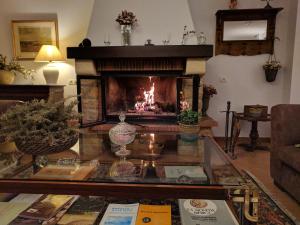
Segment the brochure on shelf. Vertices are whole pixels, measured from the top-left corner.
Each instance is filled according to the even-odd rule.
[[[109,204],[103,217],[100,223],[100,225],[135,225],[136,220],[138,211],[139,205],[138,203],[134,204]]]
[[[172,224],[171,217],[171,205],[144,205],[140,204],[139,207],[138,214],[136,222],[136,225],[170,225]]]
[[[237,225],[239,224],[229,208],[225,200],[214,200],[192,199],[179,199],[179,207],[181,218],[182,225],[215,225],[219,224],[226,225]]]

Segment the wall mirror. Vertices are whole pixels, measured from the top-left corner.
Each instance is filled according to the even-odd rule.
[[[276,18],[277,13],[283,9],[281,8],[272,8],[270,9],[252,9],[230,10],[219,10],[216,14],[217,18],[216,35],[216,55],[220,54],[235,55],[254,55],[267,53],[271,54],[273,53],[275,36]]]

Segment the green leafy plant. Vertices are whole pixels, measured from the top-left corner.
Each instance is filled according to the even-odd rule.
[[[280,61],[277,60],[275,54],[271,55],[270,55],[267,61],[263,66],[263,69],[266,70],[280,70],[282,66],[281,67]]]
[[[199,119],[200,115],[200,113],[193,111],[190,109],[182,111],[178,116],[178,119],[179,123],[185,124],[188,125],[194,125],[198,124]]]
[[[8,64],[7,59],[7,57],[0,54],[0,70],[11,71],[15,76],[18,73],[22,74],[25,79],[31,78],[32,80],[33,78],[33,74],[34,70],[27,69],[19,64],[19,63],[14,60],[11,60]]]
[[[56,103],[48,102],[44,100],[33,100],[33,101],[22,103],[8,110],[5,114],[1,115],[0,119],[1,135],[7,137],[8,140],[14,141],[18,140],[25,141],[29,139],[39,142],[46,141],[51,145],[55,143],[58,139],[67,138],[78,133],[79,123],[78,125],[79,114],[73,110],[74,106],[78,103],[75,101],[64,107],[64,100]]]

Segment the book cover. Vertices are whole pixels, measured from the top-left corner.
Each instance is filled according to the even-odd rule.
[[[175,179],[176,179],[182,176],[186,176],[192,178],[194,178],[205,181],[207,180],[207,177],[202,167],[200,166],[165,166],[165,172],[166,178]]]
[[[51,165],[43,168],[38,172],[32,176],[33,179],[50,180],[83,180],[87,178],[94,170],[96,166],[81,166],[77,167],[73,166],[61,166]]]
[[[5,225],[10,223],[12,221],[23,211],[28,207],[28,204],[26,203],[18,203],[4,202],[0,202],[0,219],[1,217],[0,224],[1,224]]]
[[[68,210],[77,198],[77,196],[76,195],[73,199],[66,204],[54,215],[50,219],[46,220],[34,219],[30,218],[26,218],[19,216],[8,225],[56,225],[57,223]]]
[[[137,203],[135,204],[109,204],[109,205],[100,223],[100,225],[135,225],[139,204]]]
[[[94,224],[97,219],[99,215],[99,212],[80,212],[82,213],[72,214],[66,213],[60,220],[57,224],[58,225],[94,225]]]
[[[229,208],[227,204],[224,200],[217,200],[183,199],[179,199],[179,207],[181,218],[182,225],[215,225],[219,224],[226,225],[237,225],[239,224]]]
[[[170,225],[172,224],[171,219],[171,206],[169,205],[140,205],[139,207],[138,214],[136,222],[136,225],[146,225],[144,224],[151,225]]]
[[[27,209],[20,214],[20,217],[28,218],[33,219],[48,220],[55,215],[68,203],[75,197],[68,195],[51,195],[51,194],[45,196],[36,202],[34,203]]]

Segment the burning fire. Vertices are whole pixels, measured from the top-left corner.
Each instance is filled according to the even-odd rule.
[[[143,95],[144,95],[144,99],[135,103],[135,108],[137,112],[139,112],[152,111],[156,109],[155,102],[155,83],[153,82],[152,81],[152,77],[149,77],[150,85],[152,83],[150,90],[144,90]]]

